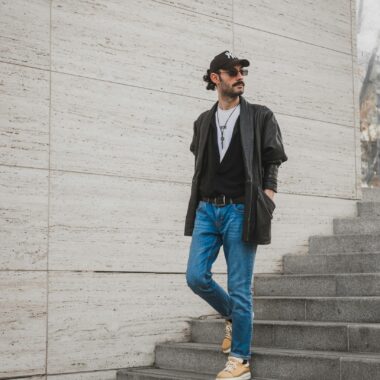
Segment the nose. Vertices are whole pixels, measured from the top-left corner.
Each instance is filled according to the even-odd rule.
[[[242,81],[243,77],[243,76],[239,70],[238,73],[236,77],[237,82],[238,81]]]

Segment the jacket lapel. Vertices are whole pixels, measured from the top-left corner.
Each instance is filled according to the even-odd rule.
[[[243,154],[246,170],[246,180],[252,182],[253,180],[252,176],[249,176],[249,173],[253,174],[252,166],[253,158],[254,136],[254,129],[253,116],[252,111],[248,103],[243,96],[240,96],[240,122],[241,142],[242,146]]]
[[[199,151],[197,157],[195,169],[195,175],[200,174],[201,168],[201,164],[203,160],[203,157],[205,149],[207,138],[211,124],[211,119],[214,114],[215,113],[218,102],[216,102],[213,106],[207,113],[203,119],[203,120],[199,128],[200,128],[199,147]]]

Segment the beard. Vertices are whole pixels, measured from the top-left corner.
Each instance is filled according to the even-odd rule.
[[[224,82],[221,82],[220,91],[221,91],[221,95],[224,96],[232,98],[235,98],[244,93],[244,85],[240,87],[238,87],[238,84],[241,84],[242,82],[235,83],[234,85],[228,85]]]

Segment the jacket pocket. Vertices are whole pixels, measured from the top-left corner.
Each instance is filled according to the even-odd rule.
[[[264,193],[264,192],[259,185],[258,189],[256,203],[257,210],[256,219],[256,225],[255,232],[256,236],[255,238],[258,244],[270,244],[271,240],[271,223],[273,216],[273,212],[276,206],[269,196]]]
[[[274,201],[263,191],[262,193],[267,202],[268,207],[271,213],[273,213],[273,212],[276,207],[276,205]]]
[[[258,188],[258,194],[259,200],[261,197],[261,201],[262,205],[266,210],[270,216],[272,218],[274,210],[276,207],[276,205],[272,199],[264,192],[260,186]]]

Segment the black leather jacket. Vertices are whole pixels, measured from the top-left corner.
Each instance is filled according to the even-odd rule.
[[[284,150],[281,132],[273,112],[267,106],[249,103],[244,97],[240,95],[240,128],[246,179],[245,186],[245,201],[244,222],[242,240],[248,242],[254,242],[258,244],[270,244],[270,239],[259,236],[259,230],[255,231],[256,207],[254,200],[258,195],[258,187],[271,189],[277,192],[277,183],[278,167],[288,159]],[[192,236],[194,226],[196,209],[200,200],[199,191],[199,183],[202,165],[211,118],[219,102],[216,102],[211,109],[202,113],[194,123],[193,129],[194,133],[190,148],[195,157],[195,165],[191,188],[191,193],[186,216],[184,234],[186,236]],[[253,147],[260,141],[259,149]],[[257,153],[260,148],[262,154]]]

